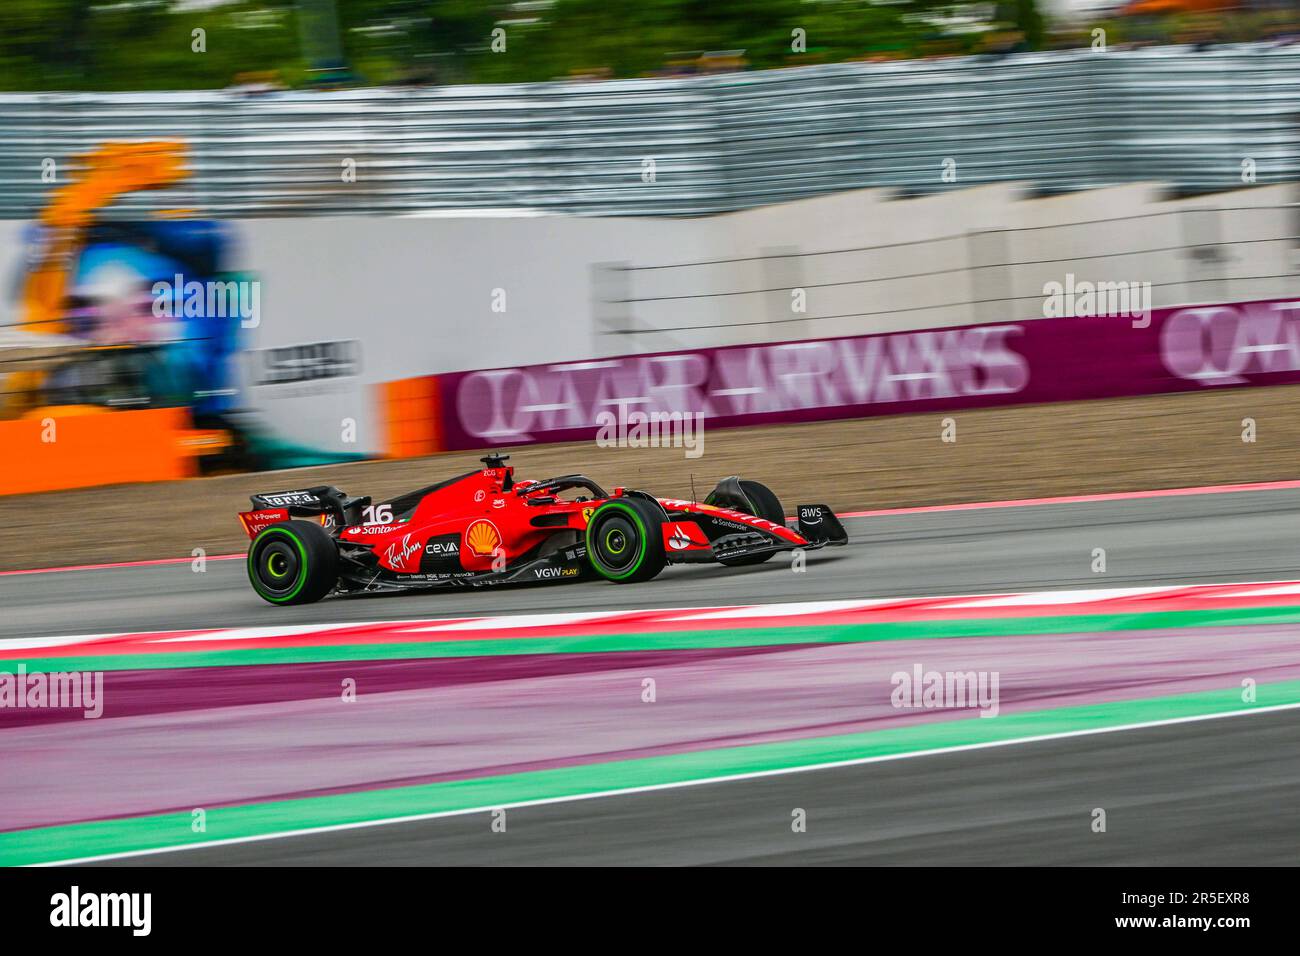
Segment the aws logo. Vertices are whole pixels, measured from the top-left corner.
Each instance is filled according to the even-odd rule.
[[[478,556],[493,556],[501,545],[502,539],[499,531],[491,521],[484,519],[478,519],[469,525],[465,533],[465,542],[471,553]]]

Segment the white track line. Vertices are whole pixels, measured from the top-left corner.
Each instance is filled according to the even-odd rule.
[[[1193,593],[1189,596],[1212,599],[1263,597],[1278,595],[1300,594],[1300,584],[1291,583],[1281,585],[1236,591],[1225,593],[1207,594]]]
[[[507,615],[446,622],[435,622],[428,625],[409,629],[411,633],[419,632],[498,629],[515,628],[533,628],[574,624],[616,617],[625,612],[600,611],[598,612],[577,612]]]
[[[359,629],[381,627],[400,633],[414,633],[429,629],[440,629],[448,625],[489,626],[478,622],[494,621],[496,626],[507,628],[510,621],[525,615],[502,615],[490,618],[447,617],[443,618],[395,619],[238,628],[198,627],[159,631],[121,632],[85,635],[26,638],[0,638],[0,649],[48,646],[60,646],[55,643],[49,645],[25,642],[90,642],[111,638],[127,637],[147,643],[169,643],[183,640],[198,641],[220,641],[225,633],[235,633],[238,639],[253,639],[258,631],[266,632],[263,636],[272,636],[279,632],[299,633],[305,636],[321,630]],[[680,607],[629,609],[589,613],[596,617],[621,618],[647,614],[667,614],[681,611],[726,609],[727,606],[707,605],[698,608]],[[204,636],[190,635],[192,631],[206,631]],[[186,632],[181,638],[174,636],[181,632]]]
[[[854,599],[755,605],[735,607],[699,613],[686,613],[664,619],[675,621],[762,618],[818,614],[846,610],[870,608],[910,602],[917,599],[903,598],[883,598],[879,599]]]
[[[564,612],[470,617],[422,618],[234,628],[190,628],[167,631],[125,632],[87,635],[7,639],[0,637],[0,650],[35,648],[126,637],[145,643],[192,643],[249,640],[266,637],[380,627],[398,633],[499,630],[559,625],[606,619],[610,624],[627,624],[785,617],[859,608],[867,610],[891,605],[929,603],[944,609],[1013,606],[1068,605],[1165,592],[1185,598],[1212,599],[1300,594],[1300,581],[1250,581],[1246,582],[1211,582],[1111,589],[1088,589],[864,598],[814,602],[792,602],[738,606],[718,605],[618,609],[598,612]],[[1224,587],[1242,588],[1228,593],[1207,593]],[[633,619],[656,614],[656,620],[644,622]],[[204,634],[179,633],[202,630]]]
[[[1031,592],[965,601],[945,601],[945,608],[1005,607],[1089,603],[1163,592],[1170,593],[1185,589],[1178,586],[1161,586],[1157,587],[1143,587],[1058,590]]]
[[[531,800],[307,828],[175,846],[97,855],[29,865],[42,867],[83,864],[107,860],[132,858],[297,837],[490,812],[494,810],[548,805],[722,783],[885,762],[911,758],[969,752],[1008,746],[1183,724],[1235,717],[1300,709],[1298,702],[1224,712],[1158,720],[931,749],[734,774]]]
[[[0,649],[32,649],[93,642],[123,636],[123,633],[111,633],[107,634],[62,636],[56,637],[15,638],[0,639]]]
[[[251,640],[285,636],[306,636],[310,634],[353,628],[357,625],[347,623],[334,624],[292,625],[256,627],[218,630],[212,632],[178,637],[156,638],[147,643],[180,643]]]

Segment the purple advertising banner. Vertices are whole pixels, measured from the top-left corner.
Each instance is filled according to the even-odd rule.
[[[439,375],[442,445],[448,449],[593,439],[610,415],[701,415],[707,427],[799,422],[1032,403],[1045,403],[1300,382],[1300,299],[1185,307],[1154,311],[1146,317],[1068,317],[850,337],[704,349]]]

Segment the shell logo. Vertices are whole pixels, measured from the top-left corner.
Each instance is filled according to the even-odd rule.
[[[480,556],[493,556],[501,544],[501,536],[497,528],[492,522],[485,519],[478,519],[469,526],[465,533],[466,545],[472,554]]]

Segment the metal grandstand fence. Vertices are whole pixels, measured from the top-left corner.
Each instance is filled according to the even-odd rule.
[[[1257,183],[1300,181],[1300,46],[1235,45],[1200,51],[1175,47],[837,65],[677,79],[245,94],[230,92],[0,95],[0,218],[30,218],[53,184],[42,180],[42,161],[52,158],[62,171],[71,157],[107,140],[176,139],[189,143],[195,175],[178,189],[127,196],[117,215],[150,208],[192,207],[220,217],[481,212],[688,216],[726,211],[877,185],[918,193],[1015,180],[1050,193],[1139,180],[1161,182],[1186,193],[1241,188],[1247,162]],[[341,175],[348,160],[355,164],[355,183]],[[948,159],[956,180],[942,176]]]

